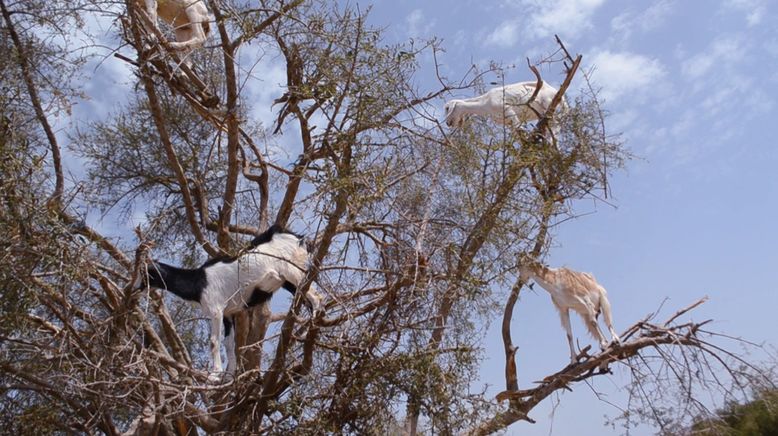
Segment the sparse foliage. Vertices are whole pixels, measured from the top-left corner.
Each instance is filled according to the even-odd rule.
[[[778,434],[778,393],[774,388],[756,392],[752,399],[745,403],[731,402],[716,412],[716,417],[700,419],[692,425],[692,431],[696,434],[707,436],[765,436]]]

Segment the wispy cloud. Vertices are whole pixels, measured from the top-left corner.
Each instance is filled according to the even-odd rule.
[[[746,21],[749,27],[755,26],[761,23],[766,13],[766,2],[763,0],[728,0],[723,3],[723,13],[728,13],[733,10],[741,12],[745,14]]]
[[[527,29],[528,35],[538,38],[544,38],[558,32],[569,39],[577,37],[580,32],[592,27],[591,18],[595,11],[604,4],[606,0],[557,0],[553,1],[543,0],[525,0],[521,2],[528,8],[535,9],[531,14]]]
[[[611,28],[613,35],[622,40],[627,40],[636,32],[647,32],[655,29],[661,26],[672,13],[676,4],[676,0],[660,0],[642,11],[638,12],[631,11],[626,11],[614,17],[611,21]]]
[[[518,18],[503,21],[486,36],[486,44],[502,47],[510,47],[515,45],[521,37],[529,39],[539,39],[548,37],[554,34],[559,34],[567,40],[575,39],[584,31],[592,27],[591,19],[596,10],[604,4],[606,0],[520,0],[509,2],[506,6],[507,13]]]
[[[506,21],[501,24],[492,32],[487,36],[486,41],[487,44],[502,47],[510,47],[516,44],[520,36],[518,21],[510,20],[512,21]]]
[[[407,28],[407,35],[411,37],[416,37],[429,35],[436,22],[434,19],[430,19],[426,17],[421,9],[415,9],[406,16],[405,21]]]
[[[609,102],[613,102],[629,94],[641,96],[647,91],[661,88],[661,83],[666,73],[666,69],[659,60],[638,54],[627,52],[613,52],[609,50],[595,52],[590,61],[595,68],[593,76],[594,82],[602,88],[600,96]]]
[[[745,55],[745,48],[741,39],[735,36],[726,36],[713,41],[708,49],[689,58],[681,64],[681,72],[687,79],[696,80],[708,73],[714,66],[718,69],[738,61]]]

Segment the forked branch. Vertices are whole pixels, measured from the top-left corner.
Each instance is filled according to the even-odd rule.
[[[573,363],[537,382],[537,386],[529,389],[502,391],[495,397],[500,402],[510,400],[509,409],[498,414],[470,431],[472,435],[486,435],[502,429],[520,420],[534,422],[529,416],[530,411],[542,401],[555,392],[563,389],[570,390],[572,384],[600,375],[610,374],[609,365],[616,362],[626,363],[631,357],[639,356],[644,349],[664,347],[680,347],[693,348],[718,360],[726,356],[719,356],[720,351],[709,345],[705,339],[700,337],[701,327],[712,321],[673,323],[680,315],[685,314],[698,307],[706,301],[707,296],[677,312],[662,325],[650,323],[647,318],[639,321],[627,329],[622,337],[626,337],[628,332],[637,332],[632,338],[620,344],[613,343],[597,354],[589,354],[590,347],[585,347],[577,357],[577,363]]]

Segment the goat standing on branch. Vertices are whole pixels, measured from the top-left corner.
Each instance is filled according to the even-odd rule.
[[[169,42],[170,47],[175,50],[188,52],[203,45],[206,40],[210,30],[210,23],[213,19],[209,13],[203,0],[142,0],[146,12],[154,26],[158,26],[157,16],[173,27],[176,37],[176,42]],[[139,4],[141,0],[136,0]]]
[[[520,274],[533,280],[543,288],[548,291],[555,306],[559,311],[562,324],[565,330],[570,349],[571,362],[576,363],[577,354],[574,347],[569,314],[570,309],[576,311],[582,318],[591,335],[598,340],[604,350],[608,344],[596,320],[602,311],[605,321],[614,341],[620,342],[620,338],[613,328],[611,310],[606,291],[602,286],[598,284],[592,274],[573,271],[566,268],[549,268],[526,255],[522,255],[519,268]]]
[[[167,290],[186,300],[198,302],[211,324],[210,341],[214,373],[222,373],[222,366],[220,353],[222,324],[225,332],[228,360],[228,372],[233,373],[236,367],[235,346],[233,331],[234,320],[233,315],[249,308],[269,301],[273,293],[282,287],[294,294],[306,276],[306,268],[309,258],[303,239],[275,224],[252,241],[252,247],[239,257],[224,257],[212,259],[195,269],[182,269],[159,262],[154,262],[148,266],[144,284],[153,287]],[[315,315],[321,309],[321,297],[311,286],[305,295]]]
[[[479,96],[466,99],[451,99],[445,105],[445,122],[450,127],[461,127],[468,116],[473,115],[489,116],[499,123],[510,124],[514,127],[518,127],[528,122],[537,120],[544,116],[558,90],[543,81],[540,89],[535,96],[537,82],[527,81],[495,88]],[[560,105],[564,111],[568,107],[563,98]]]

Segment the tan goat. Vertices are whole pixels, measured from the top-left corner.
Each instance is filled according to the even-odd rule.
[[[602,349],[606,348],[608,343],[599,327],[597,320],[599,313],[603,313],[605,322],[614,341],[619,342],[620,338],[614,330],[612,323],[611,309],[605,289],[597,283],[593,275],[589,273],[579,272],[564,268],[550,268],[523,254],[520,260],[520,266],[519,270],[522,276],[532,279],[549,293],[553,302],[560,314],[561,322],[566,332],[570,350],[571,361],[575,363],[577,354],[574,347],[569,314],[570,309],[576,311],[582,318],[591,335],[600,342]]]
[[[170,42],[170,47],[177,50],[188,52],[204,44],[210,31],[209,22],[213,20],[203,0],[137,0],[145,9],[154,26],[157,26],[157,16],[174,28],[176,38],[176,42]]]

